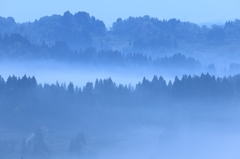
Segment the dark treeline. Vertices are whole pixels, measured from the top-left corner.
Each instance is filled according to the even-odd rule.
[[[24,37],[19,34],[15,34],[7,35],[7,33],[4,37],[0,37],[0,59],[12,59],[21,60],[25,59],[42,60],[59,60],[65,62],[73,62],[81,64],[101,65],[108,66],[112,65],[119,66],[129,66],[133,67],[144,66],[159,68],[170,69],[174,69],[174,68],[192,71],[201,70],[202,68],[201,63],[193,58],[183,55],[179,53],[172,56],[154,59],[141,53],[135,53],[123,54],[119,51],[107,50],[101,50],[97,51],[94,47],[86,48],[88,49],[78,51],[76,50],[71,50],[67,43],[63,41],[57,41],[53,46],[49,46],[44,43],[41,45],[32,44],[26,37]]]
[[[135,49],[156,49],[160,47],[169,48],[176,48],[179,46],[185,46],[185,44],[201,44],[205,45],[214,44],[226,44],[235,43],[240,40],[240,20],[230,21],[226,22],[223,26],[219,25],[213,25],[212,27],[202,26],[189,22],[182,22],[176,19],[165,20],[161,20],[147,16],[141,17],[130,17],[124,20],[120,18],[115,22],[113,24],[110,30],[107,30],[103,21],[98,20],[94,17],[85,12],[78,12],[73,15],[68,11],[61,15],[46,16],[32,22],[20,23],[15,22],[14,18],[10,17],[6,18],[0,17],[0,34],[4,35],[5,34],[18,33],[26,37],[35,44],[41,44],[44,40],[47,45],[54,45],[55,41],[66,41],[73,48],[83,48],[91,46],[97,47],[110,48],[115,44],[113,41],[108,39],[118,39],[118,41],[124,41],[130,44],[128,47]]]
[[[171,56],[157,57],[153,58],[152,56],[137,52],[133,53],[129,53],[125,54],[121,52],[116,50],[106,49],[98,50],[93,47],[85,48],[87,49],[74,50],[70,48],[67,42],[63,41],[56,41],[53,46],[49,46],[44,42],[40,45],[34,44],[30,42],[27,38],[19,34],[16,33],[8,35],[0,36],[0,59],[3,60],[7,59],[14,60],[53,60],[57,61],[70,63],[81,64],[104,66],[110,66],[143,67],[149,67],[156,68],[160,70],[170,70],[174,71],[175,70],[179,72],[183,71],[183,73],[194,73],[203,72],[207,71],[213,74],[217,73],[217,68],[215,68],[214,64],[210,64],[206,66],[204,66],[197,60],[191,57],[187,57],[180,53],[174,54]],[[225,68],[221,71],[225,74],[235,74],[239,73],[240,68],[239,63],[230,63],[229,68]]]
[[[130,17],[124,21],[120,18],[114,23],[111,29],[111,33],[118,35],[124,35],[132,38],[132,42],[133,48],[140,49],[145,49],[149,48],[154,49],[161,47],[172,48],[177,48],[179,42],[182,43],[195,44],[193,43],[204,44],[227,44],[235,41],[235,42],[240,40],[240,20],[231,21],[227,22],[223,26],[217,25],[213,25],[210,28],[206,26],[200,26],[196,24],[188,22],[182,22],[176,19],[164,20],[159,20],[156,18],[152,18],[148,16],[142,17]]]
[[[96,66],[110,66],[143,67],[150,67],[159,69],[160,71],[169,70],[181,72],[186,73],[189,71],[189,73],[209,72],[213,74],[217,73],[217,68],[215,68],[214,64],[210,64],[206,66],[204,66],[197,60],[191,57],[187,57],[180,53],[174,54],[171,56],[157,57],[153,58],[152,56],[137,52],[133,53],[129,53],[125,54],[121,52],[116,50],[106,49],[98,50],[93,47],[85,48],[87,49],[74,50],[70,48],[67,42],[63,41],[56,41],[53,46],[48,46],[44,41],[41,45],[33,44],[25,37],[19,34],[16,33],[8,35],[0,36],[0,59],[3,60],[7,59],[14,60],[53,60],[61,62],[80,64],[84,64]],[[240,68],[239,63],[231,63],[229,68],[223,68],[225,69],[220,71],[225,74],[235,74],[239,73]]]
[[[79,12],[73,15],[68,10],[63,16],[59,15],[46,16],[32,22],[21,23],[16,23],[14,19],[10,17],[6,18],[0,17],[0,30],[1,34],[5,34],[18,33],[26,37],[36,44],[41,44],[44,40],[48,44],[54,44],[55,41],[66,41],[74,45],[78,45],[82,47],[91,46],[92,42],[92,34],[97,35],[101,35],[105,34],[106,30],[105,25],[102,21],[98,20],[94,17],[85,12]]]
[[[167,82],[161,77],[154,76],[152,80],[149,80],[145,78],[135,86],[118,85],[110,78],[102,80],[97,79],[94,84],[89,82],[82,88],[76,87],[71,83],[67,84],[38,84],[35,78],[24,76],[21,78],[14,76],[9,76],[6,82],[2,77],[0,83],[0,113],[2,126],[28,128],[36,122],[38,121],[44,123],[44,121],[53,126],[57,123],[61,123],[61,126],[65,124],[69,125],[77,119],[79,122],[82,116],[87,117],[89,121],[92,119],[95,113],[101,114],[100,111],[105,111],[113,109],[116,111],[120,108],[126,108],[126,112],[129,108],[133,108],[135,112],[142,107],[149,108],[159,108],[166,107],[172,104],[177,105],[181,100],[181,103],[188,102],[193,103],[192,108],[197,107],[195,103],[202,105],[209,103],[225,103],[229,106],[233,104],[238,105],[240,97],[240,75],[231,76],[222,78],[209,75],[210,74],[203,74],[200,76],[183,76],[180,80],[177,76],[174,81]],[[208,107],[215,107],[213,105]]]

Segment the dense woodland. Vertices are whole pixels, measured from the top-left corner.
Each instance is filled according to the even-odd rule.
[[[141,53],[134,53],[124,54],[118,51],[108,50],[97,50],[96,48],[92,47],[77,51],[78,50],[71,50],[67,43],[63,41],[57,41],[54,45],[50,47],[45,44],[40,45],[32,44],[27,38],[22,36],[19,34],[15,34],[7,35],[7,34],[3,37],[4,38],[0,37],[0,56],[2,60],[6,59],[17,60],[53,60],[72,63],[81,64],[94,65],[115,66],[138,67],[152,67],[166,69],[173,69],[171,68],[184,69],[190,71],[198,70],[199,72],[202,68],[200,62],[192,58],[179,53],[172,56],[167,56],[160,58],[153,58],[150,56],[145,55]]]
[[[49,17],[47,16],[33,22],[29,22],[20,24],[15,22],[14,18],[0,18],[0,29],[2,34],[9,33],[19,33],[24,36],[30,39],[30,41],[35,43],[40,44],[44,41],[50,44],[54,44],[54,42],[58,40],[62,41],[66,41],[74,45],[87,46],[91,45],[92,41],[92,37],[91,34],[102,35],[105,33],[106,29],[104,24],[102,21],[98,20],[94,17],[90,17],[89,13],[83,12],[79,12],[73,15],[69,12],[65,12],[63,16],[59,15],[54,15]]]
[[[79,12],[74,15],[67,11],[63,16],[59,15],[47,16],[33,22],[23,23],[16,23],[13,18],[0,18],[0,57],[3,62],[6,59],[15,61],[36,60],[53,60],[71,63],[84,64],[84,66],[109,67],[116,66],[130,68],[139,68],[146,67],[150,70],[154,68],[167,71],[180,71],[193,73],[193,71],[214,73],[215,69],[214,63],[204,67],[198,60],[179,53],[163,57],[154,57],[134,51],[131,53],[126,53],[111,49],[100,49],[94,46],[96,41],[106,44],[109,40],[109,47],[113,37],[123,41],[127,39],[130,46],[138,50],[151,48],[155,49],[159,47],[172,48],[178,47],[179,42],[190,44],[194,43],[204,45],[220,45],[237,44],[240,39],[240,20],[226,22],[223,26],[214,25],[209,28],[205,26],[201,26],[188,22],[182,22],[176,19],[164,20],[159,20],[148,16],[140,17],[130,17],[125,20],[119,19],[115,22],[110,30],[107,30],[103,22],[85,12]],[[189,101],[213,101],[220,101],[225,100],[225,102],[232,103],[238,102],[240,88],[239,75],[220,78],[205,73],[200,76],[183,76],[181,80],[177,76],[174,81],[168,83],[161,77],[156,76],[150,81],[145,78],[140,83],[135,86],[116,85],[111,79],[98,80],[94,83],[88,83],[82,88],[76,88],[71,82],[69,85],[56,83],[57,84],[38,84],[34,77],[23,76],[22,78],[10,76],[6,81],[1,77],[1,98],[0,102],[2,119],[11,121],[10,116],[14,115],[20,120],[32,121],[33,117],[47,116],[53,118],[66,115],[66,112],[72,113],[81,112],[79,109],[94,107],[110,106],[115,107],[129,106],[138,107],[147,105],[146,99],[151,99],[148,105],[157,106],[178,100]],[[239,71],[239,63],[232,63],[229,68],[229,73],[235,73]],[[76,49],[72,46],[81,46]]]
[[[103,21],[99,20],[85,12],[78,12],[73,15],[68,11],[61,15],[46,16],[32,22],[20,23],[15,22],[14,18],[10,17],[6,18],[0,17],[0,32],[2,35],[14,33],[18,33],[27,38],[35,44],[41,44],[44,42],[48,45],[54,45],[55,41],[66,41],[72,48],[83,48],[93,46],[100,48],[112,48],[116,44],[113,39],[118,39],[118,41],[124,41],[128,43],[128,47],[139,50],[145,49],[170,48],[176,48],[185,44],[189,45],[193,44],[210,45],[217,45],[222,44],[227,45],[231,43],[239,44],[240,36],[240,20],[230,21],[226,22],[225,25],[213,25],[212,27],[202,26],[189,22],[182,22],[176,19],[165,20],[161,20],[147,16],[141,17],[130,17],[124,20],[120,18],[115,22],[108,31]]]
[[[1,121],[7,121],[7,125],[4,125],[5,122],[1,122],[1,126],[28,128],[34,120],[43,121],[47,120],[47,123],[52,126],[56,125],[56,121],[60,122],[62,126],[66,121],[68,126],[78,118],[86,115],[87,110],[93,113],[98,110],[101,111],[122,108],[134,108],[136,112],[138,109],[143,107],[148,108],[161,108],[172,104],[176,105],[180,102],[195,103],[202,104],[211,103],[220,104],[225,103],[229,106],[239,104],[240,94],[240,76],[238,75],[220,78],[207,74],[203,74],[200,76],[183,76],[180,80],[177,76],[174,81],[166,82],[163,77],[154,76],[152,80],[149,80],[145,78],[135,86],[117,85],[110,78],[106,79],[98,79],[93,83],[87,83],[83,88],[74,87],[73,83],[65,84],[38,84],[34,77],[27,77],[26,75],[21,78],[14,76],[9,76],[6,82],[2,77],[0,85],[1,104],[0,102]],[[88,118],[93,118],[90,114]]]
[[[134,39],[132,43],[133,47],[139,49],[143,49],[150,48],[155,49],[159,47],[174,48],[178,48],[178,42],[182,42],[190,44],[194,44],[195,43],[207,45],[212,44],[224,44],[229,43],[234,41],[239,43],[240,37],[240,21],[238,20],[226,22],[224,26],[214,25],[211,27],[204,26],[200,26],[196,24],[188,22],[182,22],[176,19],[164,20],[159,20],[156,18],[152,18],[148,16],[142,17],[130,17],[124,21],[120,18],[114,23],[111,29],[111,33],[118,35],[123,35],[131,37]]]
[[[235,21],[229,21],[222,25],[212,25],[212,27],[202,26],[188,22],[182,22],[176,19],[164,20],[160,20],[148,16],[140,17],[130,17],[124,20],[120,18],[115,21],[109,31],[105,26],[104,22],[99,20],[85,12],[80,12],[73,14],[67,11],[62,15],[55,15],[43,17],[33,22],[21,23],[16,23],[13,17],[6,18],[0,17],[0,56],[1,60],[8,59],[24,60],[24,59],[65,61],[71,63],[87,64],[100,66],[102,64],[122,66],[144,66],[164,69],[173,68],[180,68],[187,71],[204,72],[212,70],[210,73],[214,73],[215,65],[210,61],[202,64],[196,59],[189,57],[184,57],[198,54],[202,57],[205,56],[210,57],[213,51],[215,55],[225,54],[226,51],[232,53],[234,58],[238,58],[237,52],[240,40],[240,21],[236,19]],[[239,63],[233,61],[225,70],[232,74],[238,73]],[[193,48],[186,52],[184,48]],[[151,52],[144,52],[149,49]],[[171,49],[176,49],[172,53]],[[177,54],[179,51],[183,55]],[[222,70],[225,68],[217,68]],[[215,51],[212,47],[211,46],[215,47]]]
[[[17,140],[0,140],[0,157],[18,154],[29,157],[50,157],[50,151],[43,137],[42,130],[36,128],[50,128],[55,138],[55,133],[63,129],[86,128],[101,135],[109,129],[118,131],[124,129],[126,125],[134,126],[139,125],[153,125],[171,129],[189,116],[189,119],[200,117],[203,122],[206,114],[213,120],[222,111],[239,110],[240,100],[240,64],[233,61],[228,68],[221,68],[222,77],[215,73],[221,69],[215,67],[214,63],[208,63],[218,54],[231,56],[230,60],[239,57],[240,31],[240,20],[229,21],[222,25],[202,26],[189,22],[182,22],[176,19],[161,20],[147,16],[139,17],[130,17],[124,20],[120,18],[114,23],[111,28],[107,29],[103,21],[99,20],[85,12],[80,12],[73,14],[68,11],[61,15],[46,16],[32,22],[18,23],[11,17],[5,18],[0,16],[0,62],[14,65],[19,62],[23,65],[28,62],[40,62],[44,64],[48,61],[69,65],[73,68],[96,68],[100,70],[121,68],[123,72],[140,70],[153,71],[156,75],[151,79],[144,78],[135,85],[116,84],[110,77],[106,79],[97,79],[94,83],[88,82],[81,88],[72,83],[38,83],[36,78],[25,75],[21,77],[12,75],[5,79],[0,76],[0,130],[32,132],[36,129],[31,146],[28,145],[29,138],[23,141],[21,146]],[[83,132],[79,132],[76,137],[69,141],[69,154],[75,151],[81,154],[84,147],[90,147],[87,143]],[[164,76],[169,73],[177,77],[173,80],[166,80]],[[209,61],[202,63],[195,58],[202,56],[206,59],[210,57]],[[61,146],[56,142],[52,147]],[[99,149],[99,141],[94,141]],[[59,151],[66,150],[66,146],[64,149],[55,148]],[[67,143],[66,137],[61,144]],[[97,139],[91,136],[92,141]],[[184,74],[181,78],[177,75]],[[190,50],[183,52],[186,48]],[[198,54],[196,57],[190,55]]]
[[[140,68],[145,67],[157,69],[160,71],[176,71],[188,73],[195,73],[208,72],[213,74],[217,73],[214,64],[203,65],[197,60],[191,57],[187,57],[183,54],[179,53],[162,57],[154,57],[138,52],[129,53],[125,53],[115,50],[104,49],[98,50],[93,47],[89,47],[84,49],[76,50],[71,49],[68,44],[64,41],[56,41],[53,46],[49,46],[44,43],[40,44],[42,45],[33,44],[26,38],[17,33],[15,33],[8,35],[0,36],[0,58],[2,61],[7,60],[19,61],[24,60],[38,60],[42,61],[47,60],[52,60],[61,62],[91,66],[105,67],[109,68],[109,66],[123,67],[132,68]],[[232,74],[236,74],[240,69],[240,63],[231,63],[228,67],[220,71],[223,73]]]

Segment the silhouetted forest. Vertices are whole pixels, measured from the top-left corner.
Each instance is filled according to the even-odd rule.
[[[18,33],[27,38],[35,44],[41,44],[44,42],[48,45],[54,45],[55,41],[65,41],[69,44],[71,48],[83,48],[91,46],[97,47],[98,49],[107,48],[111,48],[117,45],[120,47],[125,47],[118,44],[115,40],[128,43],[128,47],[139,50],[145,49],[170,48],[177,48],[179,45],[182,46],[194,44],[209,45],[216,45],[223,44],[225,45],[238,43],[240,39],[240,20],[230,21],[226,22],[223,26],[214,24],[212,27],[202,26],[189,22],[182,22],[176,19],[161,20],[147,16],[139,17],[130,17],[127,19],[123,20],[119,17],[109,30],[107,30],[103,21],[99,20],[85,12],[80,12],[72,14],[68,11],[61,15],[46,16],[32,22],[20,23],[15,22],[14,18],[10,17],[6,18],[0,17],[0,34],[5,35],[5,34]]]
[[[195,104],[203,105],[207,103],[216,103],[220,104],[225,103],[229,106],[232,105],[238,105],[240,97],[240,75],[231,76],[222,78],[209,75],[210,74],[203,74],[200,76],[190,76],[184,75],[180,80],[177,76],[174,81],[166,82],[163,77],[154,76],[152,80],[149,80],[145,78],[135,86],[128,85],[117,85],[111,78],[105,79],[98,79],[93,83],[88,82],[83,88],[75,87],[72,82],[67,85],[58,83],[52,84],[38,84],[35,77],[27,77],[26,75],[21,78],[14,76],[9,76],[6,82],[2,77],[0,84],[0,107],[1,125],[5,127],[14,127],[25,128],[27,129],[37,121],[43,122],[45,121],[52,126],[59,122],[61,126],[66,124],[71,127],[71,123],[75,123],[75,119],[81,122],[79,118],[87,116],[88,120],[91,120],[93,114],[100,111],[122,108],[134,108],[135,111],[142,107],[150,109],[155,108],[167,108],[166,106],[179,103],[192,103],[193,109]],[[208,107],[214,107],[214,104]]]
[[[55,60],[72,63],[84,64],[91,65],[114,66],[140,67],[150,67],[166,69],[180,69],[188,71],[201,71],[202,69],[201,63],[193,58],[189,57],[179,53],[172,56],[167,56],[160,58],[156,58],[154,59],[150,56],[145,55],[141,53],[134,53],[124,54],[118,51],[108,50],[101,50],[97,51],[97,49],[93,47],[87,48],[79,51],[70,49],[67,43],[63,41],[57,41],[54,45],[50,47],[45,44],[40,45],[32,44],[27,38],[22,36],[19,34],[13,34],[9,35],[5,34],[5,36],[0,38],[0,55],[1,59],[24,60]]]
[[[118,18],[108,30],[103,22],[85,12],[78,12],[73,14],[68,11],[61,15],[46,16],[32,22],[18,23],[11,17],[5,18],[0,16],[0,60],[1,64],[0,89],[0,157],[23,158],[70,158],[111,158],[111,152],[116,156],[120,154],[134,154],[134,158],[136,154],[151,154],[153,147],[161,156],[165,152],[185,154],[189,153],[204,154],[208,148],[211,152],[210,144],[218,151],[217,143],[229,147],[229,136],[234,139],[240,135],[232,137],[234,133],[239,134],[239,119],[238,115],[240,102],[240,65],[239,60],[240,20],[229,21],[222,25],[202,26],[189,22],[183,22],[177,19],[161,20],[149,16],[137,17],[130,17],[126,19]],[[94,77],[95,82],[88,82],[81,87],[77,86],[78,82],[62,83],[48,83],[52,76],[60,81],[69,81],[65,76],[74,80],[81,78],[87,81]],[[97,80],[94,76],[106,77],[106,73],[109,78]],[[189,148],[197,143],[196,153]],[[127,84],[139,79],[139,74],[143,80],[132,84]],[[148,79],[149,75],[155,75],[152,79]],[[39,82],[41,78],[42,76],[45,82]],[[77,135],[73,137],[73,133],[78,131]],[[154,155],[146,158],[157,158]],[[82,129],[87,131],[86,136]],[[25,74],[34,75],[30,77]],[[62,77],[57,77],[60,73]],[[144,153],[139,153],[142,149]]]
[[[79,12],[73,15],[68,11],[63,14],[63,16],[59,15],[46,16],[32,22],[28,22],[20,24],[15,22],[14,18],[0,18],[0,26],[1,34],[9,33],[18,33],[30,39],[30,41],[36,44],[40,44],[45,41],[48,44],[54,44],[55,41],[66,41],[74,45],[79,45],[79,47],[91,46],[92,42],[92,34],[97,35],[101,35],[105,34],[106,29],[104,24],[102,21],[98,20],[94,17],[85,12]]]
[[[211,44],[226,44],[232,42],[236,42],[240,40],[240,20],[226,22],[224,26],[214,25],[212,27],[202,26],[189,22],[182,22],[176,19],[164,20],[159,20],[156,18],[152,18],[148,16],[143,17],[130,17],[124,21],[120,18],[114,23],[111,29],[112,33],[120,36],[124,35],[132,38],[132,44],[134,48],[139,49],[144,49],[149,48],[156,49],[160,47],[173,48],[177,48],[179,43],[192,44],[196,43],[208,45]]]
[[[213,74],[216,73],[216,69],[213,63],[206,66],[204,66],[197,60],[191,57],[187,57],[183,54],[179,53],[167,56],[161,57],[157,57],[153,58],[152,56],[141,53],[136,52],[130,53],[125,54],[119,51],[115,50],[104,49],[98,50],[96,48],[92,47],[87,48],[78,50],[74,50],[70,48],[67,42],[63,41],[56,41],[53,46],[49,46],[44,43],[42,45],[32,44],[27,38],[20,35],[20,34],[15,33],[8,35],[0,36],[0,56],[1,60],[9,59],[10,60],[52,60],[69,63],[82,64],[86,65],[107,67],[111,66],[115,66],[133,68],[141,67],[156,68],[163,71],[171,70],[180,72],[183,71],[191,73],[206,72],[206,71]],[[221,71],[225,74],[236,74],[240,70],[239,63],[231,63],[227,69]]]

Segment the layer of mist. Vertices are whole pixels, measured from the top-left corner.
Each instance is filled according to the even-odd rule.
[[[239,28],[240,20],[229,21],[224,24],[208,26],[204,25],[200,26],[190,22],[182,22],[176,19],[162,20],[148,16],[123,19],[119,18],[108,31],[103,21],[99,20],[85,12],[78,12],[73,14],[68,11],[61,15],[45,16],[33,22],[25,23],[16,23],[13,17],[4,18],[0,16],[0,159],[130,159],[240,159],[240,153],[240,99]]]

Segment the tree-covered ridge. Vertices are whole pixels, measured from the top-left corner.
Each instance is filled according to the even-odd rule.
[[[240,20],[236,19],[235,21],[229,21],[225,23],[224,30],[226,37],[226,38],[239,39],[240,37]]]
[[[66,41],[70,43],[79,47],[91,46],[92,42],[92,35],[104,35],[106,31],[105,24],[101,21],[92,16],[85,12],[78,12],[73,15],[68,10],[63,16],[59,15],[46,16],[39,19],[34,22],[22,23],[16,23],[13,18],[0,18],[0,30],[1,34],[9,33],[18,33],[26,37],[36,44],[40,44],[44,42],[48,44],[54,44],[55,41]]]
[[[120,18],[115,22],[113,24],[110,30],[107,30],[103,21],[99,20],[85,12],[80,12],[72,14],[68,11],[61,15],[45,16],[34,22],[16,23],[13,17],[6,18],[0,17],[0,32],[3,36],[5,34],[18,33],[26,37],[35,44],[40,44],[44,42],[47,44],[54,45],[55,41],[65,41],[69,44],[71,48],[84,48],[87,46],[92,46],[100,48],[109,48],[116,47],[116,45],[121,48],[128,47],[135,49],[146,50],[150,49],[167,48],[167,49],[172,48],[176,49],[180,46],[184,46],[194,44],[207,45],[212,44],[216,45],[221,44],[237,44],[240,39],[240,20],[230,21],[226,22],[224,26],[218,25],[213,25],[212,27],[202,26],[189,22],[183,22],[177,19],[161,20],[147,16],[139,17],[130,17],[124,20]],[[128,46],[120,46],[123,43]]]
[[[73,83],[65,84],[37,84],[35,77],[27,77],[26,75],[21,78],[14,76],[9,76],[6,82],[2,77],[0,81],[0,109],[1,121],[10,121],[14,124],[24,121],[26,125],[18,125],[21,126],[26,126],[34,120],[50,120],[53,122],[61,117],[61,122],[63,126],[65,122],[72,121],[74,117],[77,117],[86,111],[93,112],[97,111],[99,109],[103,109],[123,107],[134,107],[136,110],[140,107],[162,107],[171,104],[176,104],[180,101],[196,103],[204,105],[204,103],[227,103],[227,105],[236,104],[240,102],[240,75],[225,77],[217,77],[207,74],[203,74],[200,76],[183,76],[180,80],[177,76],[174,81],[167,82],[161,77],[154,76],[152,80],[149,80],[145,78],[135,86],[117,85],[111,78],[105,79],[98,79],[93,83],[89,82],[84,86],[82,88],[73,86]],[[17,118],[10,120],[13,115]]]
[[[176,19],[164,20],[159,20],[156,18],[152,18],[148,16],[142,17],[130,17],[127,19],[123,20],[120,18],[114,23],[111,29],[111,33],[118,35],[123,35],[131,37],[133,40],[133,47],[139,49],[166,47],[169,48],[176,48],[179,42],[182,43],[187,43],[191,44],[196,43],[205,44],[221,44],[235,41],[235,42],[240,40],[239,31],[240,33],[240,20],[226,22],[224,26],[214,25],[210,28],[206,26],[200,26],[196,24],[188,22],[182,22]]]
[[[41,45],[32,44],[27,38],[22,36],[19,34],[13,34],[9,35],[7,34],[3,37],[0,36],[0,55],[1,59],[32,59],[59,60],[67,62],[74,62],[80,64],[96,65],[113,66],[141,67],[151,67],[169,69],[187,70],[191,71],[198,70],[200,71],[202,68],[201,63],[193,58],[189,57],[179,53],[171,56],[159,58],[154,59],[149,56],[139,53],[135,53],[123,54],[119,51],[107,50],[98,50],[92,47],[88,48],[79,51],[75,50],[71,50],[67,43],[63,41],[57,41],[53,46],[49,46],[44,43]]]

